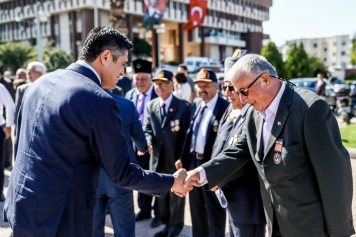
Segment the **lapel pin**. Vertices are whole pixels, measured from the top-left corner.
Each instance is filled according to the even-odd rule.
[[[277,121],[279,122],[277,122],[278,126],[281,126],[281,122]]]
[[[169,111],[172,112],[173,112],[173,108],[170,108]]]

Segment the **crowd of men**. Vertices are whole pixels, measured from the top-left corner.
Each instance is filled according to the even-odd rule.
[[[77,61],[65,69],[44,75],[46,68],[36,61],[27,66],[27,83],[17,88],[15,105],[12,98],[1,91],[0,95],[6,108],[6,120],[0,121],[4,128],[4,138],[9,136],[9,129],[16,116],[15,163],[4,208],[6,221],[10,222],[14,236],[104,236],[105,215],[110,212],[115,236],[135,236],[135,222],[151,218],[151,227],[164,226],[154,237],[178,237],[184,226],[185,197],[188,193],[192,223],[193,237],[225,237],[225,222],[228,215],[230,236],[250,237],[263,237],[267,226],[270,236],[349,236],[354,233],[351,212],[352,190],[351,168],[348,153],[342,145],[336,121],[326,103],[313,92],[296,88],[279,77],[274,68],[262,56],[239,50],[224,60],[225,74],[221,95],[216,72],[202,68],[193,79],[189,77],[185,65],[179,65],[177,72],[161,70],[153,74],[151,61],[134,59],[132,80],[126,77],[127,52],[132,49],[132,43],[120,33],[108,27],[98,27],[90,32]],[[139,213],[135,216],[132,189],[139,191],[138,200]],[[186,88],[190,89],[190,96],[186,96]]]

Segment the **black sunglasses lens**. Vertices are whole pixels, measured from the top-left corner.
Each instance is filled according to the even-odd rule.
[[[240,89],[239,92],[240,93],[244,96],[248,96],[248,90]]]
[[[229,85],[228,88],[230,92],[234,92],[235,90],[233,86],[231,85]]]

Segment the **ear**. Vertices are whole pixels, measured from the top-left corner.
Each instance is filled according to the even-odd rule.
[[[270,84],[272,78],[266,73],[263,73],[261,76],[263,84],[267,84],[266,85]]]
[[[108,50],[105,50],[101,53],[99,57],[100,57],[100,61],[103,65],[107,65],[109,61],[110,56],[111,58],[111,54],[110,50],[106,49]]]

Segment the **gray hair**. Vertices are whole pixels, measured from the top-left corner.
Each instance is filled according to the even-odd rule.
[[[278,75],[275,69],[266,59],[266,58],[257,54],[249,54],[242,57],[235,63],[227,74],[227,78],[231,81],[236,75],[240,74],[251,75],[251,74],[257,76],[263,73],[266,73],[270,75],[270,76],[277,77],[278,79]]]
[[[46,68],[44,64],[40,62],[36,61],[33,61],[29,63],[27,67],[31,67],[34,66],[36,72],[38,72],[42,73],[42,75],[46,73]]]

